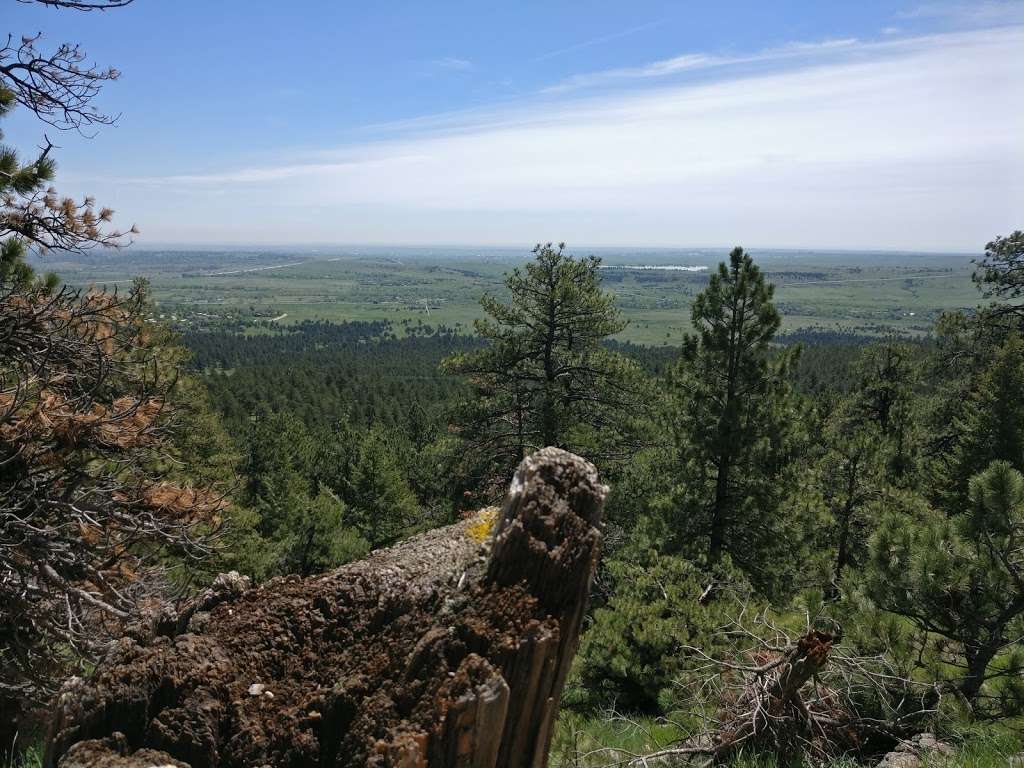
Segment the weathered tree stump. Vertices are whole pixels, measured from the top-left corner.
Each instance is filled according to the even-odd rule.
[[[475,768],[533,768],[545,765],[561,691],[575,650],[601,540],[600,519],[606,493],[593,466],[568,452],[548,448],[522,462],[491,535],[494,510],[420,536],[319,577],[278,579],[248,590],[243,579],[222,579],[184,613],[154,619],[152,627],[120,641],[88,681],[71,681],[59,698],[44,763],[69,768],[168,764],[207,768],[254,766],[463,766]]]

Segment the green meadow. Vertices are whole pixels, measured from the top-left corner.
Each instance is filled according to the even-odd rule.
[[[138,275],[149,279],[159,312],[190,325],[225,318],[288,324],[309,320],[388,320],[400,335],[412,325],[442,325],[468,332],[480,314],[479,299],[484,293],[504,295],[503,275],[524,261],[529,252],[506,249],[479,252],[380,248],[368,253],[321,253],[129,250],[54,264],[63,280],[75,285],[122,286]],[[784,331],[814,329],[874,335],[895,331],[923,335],[942,311],[976,306],[982,300],[970,278],[972,268],[970,255],[855,252],[768,251],[757,253],[775,289],[775,300],[785,319]],[[650,345],[675,345],[689,329],[689,306],[724,251],[602,250],[604,286],[614,292],[629,325],[619,339]],[[702,272],[665,268],[672,266],[705,267]]]

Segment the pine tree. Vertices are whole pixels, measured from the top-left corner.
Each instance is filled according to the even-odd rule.
[[[30,240],[22,236],[19,230],[23,227],[24,215],[20,210],[25,201],[39,196],[54,177],[56,164],[46,151],[27,164],[22,164],[16,149],[0,143],[0,200],[4,201],[0,207],[0,290],[27,290],[36,278],[33,268],[25,261]],[[6,117],[17,104],[14,92],[6,88],[0,82],[0,118]],[[45,276],[42,287],[51,290],[57,286],[58,280],[52,273]],[[0,131],[0,141],[4,133]]]
[[[338,497],[326,488],[320,488],[318,493],[293,511],[286,524],[283,540],[280,544],[285,572],[307,576],[358,559],[369,551],[370,546],[348,522],[347,507]]]
[[[1018,300],[1024,296],[1024,231],[1018,230],[1007,236],[997,237],[986,245],[985,254],[972,277],[986,298],[996,299],[996,305],[992,308],[996,316],[1007,316],[1020,322],[1024,317],[1024,308]]]
[[[960,311],[943,314],[936,323],[937,352],[932,374],[939,393],[935,398],[928,421],[931,482],[931,496],[940,504],[955,507],[964,505],[970,477],[996,459],[1006,460],[1019,469],[1024,468],[1024,425],[1020,394],[1024,381],[1021,340],[1024,315],[1020,302],[1024,285],[1024,232],[1016,231],[1009,236],[996,238],[989,244],[972,278],[985,296],[994,302],[969,313]]]
[[[868,541],[875,528],[876,520],[872,504],[885,484],[884,441],[876,424],[862,424],[856,416],[849,413],[849,407],[838,406],[824,426],[823,437],[824,452],[814,468],[814,484],[826,514],[823,524],[819,526],[819,546],[828,559],[829,583],[826,592],[829,597],[836,598],[848,569],[861,566],[866,558]]]
[[[417,523],[419,510],[416,498],[402,474],[391,443],[382,429],[372,428],[364,434],[353,457],[350,475],[347,479],[342,494],[350,508],[349,519],[362,536],[375,548],[393,543]]]
[[[1024,341],[1014,333],[997,349],[989,366],[979,377],[969,396],[962,404],[959,417],[956,422],[957,444],[949,474],[949,495],[955,503],[962,504],[967,497],[970,478],[996,460],[1005,461],[1018,470],[1024,471],[1024,363]]]
[[[871,562],[864,577],[865,591],[880,608],[907,618],[921,630],[954,641],[959,652],[957,686],[966,699],[980,707],[988,707],[989,699],[981,700],[983,686],[1000,683],[996,703],[1004,713],[1021,711],[1024,699],[1021,671],[1024,655],[1011,632],[1024,614],[1024,476],[1006,462],[997,461],[971,479],[966,506],[950,516],[934,509],[921,498],[905,492],[897,492],[887,501],[888,512],[871,542]],[[1001,665],[992,665],[1003,649],[1010,649]]]
[[[175,410],[172,375],[144,323],[145,291],[141,284],[125,296],[62,287],[53,272],[39,277],[26,260],[31,250],[39,257],[54,249],[74,253],[95,247],[124,245],[128,238],[107,228],[114,211],[96,207],[92,198],[62,198],[51,185],[56,171],[52,142],[46,137],[44,149],[27,156],[0,142],[0,403],[0,644],[0,763],[7,763],[9,750],[17,750],[17,731],[30,732],[31,721],[20,718],[36,710],[74,669],[101,656],[107,640],[127,623],[144,595],[166,584],[168,562],[195,564],[208,552],[210,530],[218,526],[223,503],[183,480],[171,439]],[[41,34],[9,34],[0,43],[0,120],[18,107],[55,129],[77,129],[112,121],[93,107],[92,99],[118,72],[92,66],[79,46],[68,42],[43,51]],[[60,0],[55,7],[87,7]]]
[[[676,523],[676,537],[699,556],[712,569],[728,554],[761,588],[768,589],[786,578],[784,564],[767,555],[792,540],[783,531],[786,524],[781,508],[800,415],[786,375],[796,353],[786,353],[773,360],[768,347],[780,325],[780,317],[771,300],[773,291],[748,253],[735,247],[728,264],[722,263],[692,307],[692,323],[698,334],[686,337],[681,358],[669,382],[675,398],[670,417],[675,437],[679,483],[666,504]]]
[[[881,442],[885,444],[886,460],[890,476],[896,481],[903,482],[911,477],[916,466],[917,430],[915,409],[915,393],[920,374],[914,349],[908,344],[889,338],[883,342],[866,346],[856,361],[857,388],[852,401],[852,414],[861,425],[873,424],[877,428]]]
[[[322,481],[319,470],[322,459],[322,446],[296,417],[286,414],[260,414],[251,432],[243,471],[246,481],[242,502],[257,516],[251,531],[240,531],[236,542],[246,551],[239,558],[239,567],[257,577],[294,573],[305,575],[326,570],[361,556],[369,549],[369,544],[361,538],[358,527],[358,514],[348,508]]]
[[[668,711],[685,660],[684,645],[700,646],[706,653],[712,651],[717,626],[725,619],[722,615],[708,611],[699,601],[706,584],[706,575],[681,556],[659,554],[655,549],[639,550],[630,546],[629,551],[605,563],[605,577],[613,581],[616,589],[607,604],[594,610],[592,625],[583,637],[577,664],[578,673],[595,705],[652,713]]]
[[[126,235],[136,233],[134,226],[128,233],[106,229],[115,213],[109,208],[96,209],[93,198],[78,200],[60,196],[50,184],[55,177],[56,163],[51,154],[53,146],[47,139],[46,147],[26,163],[14,148],[0,143],[0,289],[26,290],[31,284],[51,291],[58,286],[56,274],[48,273],[39,279],[25,259],[31,247],[41,254],[53,249],[80,251],[99,246],[120,246],[126,244]],[[6,118],[18,104],[57,128],[75,128],[89,124],[109,122],[108,118],[93,110],[88,103],[103,81],[115,79],[118,74],[113,70],[104,72],[80,64],[86,56],[76,45],[64,44],[53,54],[41,53],[36,46],[40,37],[23,37],[19,46],[12,45],[12,35],[5,45],[0,45],[0,119]],[[59,115],[68,123],[61,125]]]
[[[506,304],[489,295],[480,302],[488,317],[476,323],[476,332],[487,343],[483,349],[448,357],[442,369],[469,377],[474,397],[461,405],[457,421],[471,448],[470,457],[485,460],[488,476],[501,486],[524,455],[547,445],[578,452],[597,462],[625,455],[635,443],[634,419],[641,403],[637,395],[638,367],[631,361],[607,349],[603,342],[626,327],[610,294],[601,289],[598,257],[573,258],[560,246],[536,246],[533,260],[522,269],[516,268],[505,280],[512,299]]]

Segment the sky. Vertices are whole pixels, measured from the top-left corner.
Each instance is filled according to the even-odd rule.
[[[58,187],[63,194],[89,194],[117,211],[117,224],[140,227],[139,244],[424,244],[525,245],[550,240],[593,246],[748,247],[977,251],[992,237],[1024,226],[1024,0],[959,2],[616,1],[408,2],[137,0],[128,8],[85,14],[4,0],[1,31],[44,35],[43,45],[76,40],[98,64],[115,66],[124,74],[104,90],[96,104],[120,119],[89,137],[45,130],[58,147]],[[5,141],[27,152],[40,143],[45,128],[22,109],[3,122]]]

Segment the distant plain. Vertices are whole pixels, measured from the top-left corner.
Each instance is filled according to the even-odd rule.
[[[201,326],[224,318],[242,319],[257,332],[269,323],[286,324],[315,319],[337,322],[352,320],[387,320],[399,335],[420,324],[471,332],[473,320],[482,315],[478,300],[485,293],[504,296],[503,275],[526,262],[530,249],[376,247],[309,249],[131,249],[49,259],[39,265],[56,271],[66,283],[124,288],[137,275],[149,279],[158,312],[188,326]],[[971,280],[971,254],[770,250],[749,249],[775,286],[775,300],[784,317],[783,331],[812,329],[870,335],[894,331],[924,335],[942,311],[978,306],[983,300]],[[676,345],[689,327],[689,304],[727,253],[727,249],[579,249],[572,253],[602,257],[604,286],[614,292],[629,325],[618,338],[647,345]],[[699,272],[665,268],[670,267],[707,267]]]

